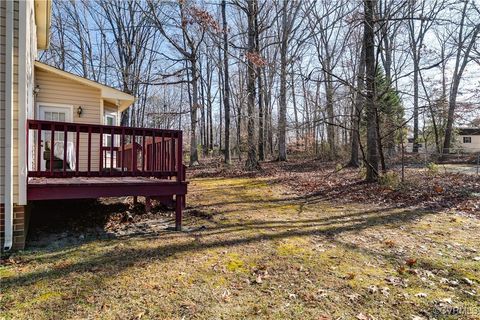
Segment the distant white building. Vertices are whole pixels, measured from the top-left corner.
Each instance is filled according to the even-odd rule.
[[[480,153],[480,128],[468,128],[456,128],[455,141],[451,148],[450,153]],[[429,152],[427,153],[435,152],[436,148],[432,141],[426,143],[421,140],[417,142],[418,146],[418,152],[422,153]],[[405,148],[406,152],[410,153],[413,151],[413,147],[414,141],[413,137],[409,135]]]
[[[455,147],[458,151],[467,153],[471,153],[480,152],[480,128],[458,128],[457,133]]]

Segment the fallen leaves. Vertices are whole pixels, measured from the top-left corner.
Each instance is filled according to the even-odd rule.
[[[356,276],[355,273],[348,273],[345,277],[346,280],[353,280],[355,277]]]
[[[366,314],[360,313],[356,315],[356,319],[361,320],[374,320],[376,319],[372,316],[368,314]]]
[[[433,174],[428,174],[420,169],[408,168],[405,173],[405,181],[394,188],[388,188],[379,184],[365,183],[358,170],[346,168],[338,171],[334,163],[321,161],[303,160],[290,160],[289,163],[262,163],[262,171],[253,173],[245,171],[239,166],[229,167],[227,171],[223,166],[217,164],[214,168],[206,166],[194,170],[193,175],[197,177],[206,177],[219,176],[232,177],[236,176],[249,177],[256,176],[269,177],[298,193],[300,189],[302,194],[313,194],[326,200],[333,200],[337,202],[352,203],[357,202],[379,204],[390,204],[400,207],[407,207],[414,206],[432,209],[441,209],[454,208],[460,211],[471,213],[480,213],[480,202],[478,198],[474,199],[474,191],[480,189],[478,178],[473,175],[440,172]]]
[[[405,262],[407,266],[412,267],[417,263],[417,259],[413,258],[407,258]]]
[[[395,247],[396,244],[395,243],[393,240],[388,240],[383,243],[389,248],[391,248]]]

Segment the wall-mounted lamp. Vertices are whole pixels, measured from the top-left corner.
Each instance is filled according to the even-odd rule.
[[[35,97],[37,96],[40,91],[40,86],[38,85],[37,84],[33,90],[33,93]]]
[[[83,112],[83,109],[80,105],[77,109],[78,118],[79,116],[80,118]]]

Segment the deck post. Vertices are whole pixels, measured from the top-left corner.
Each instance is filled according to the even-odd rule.
[[[182,201],[183,196],[177,194],[175,198],[176,198],[175,213],[175,230],[178,231],[182,231],[182,215],[183,199]]]
[[[146,213],[152,212],[151,211],[152,207],[152,203],[151,198],[150,196],[146,196],[145,199],[145,209]]]

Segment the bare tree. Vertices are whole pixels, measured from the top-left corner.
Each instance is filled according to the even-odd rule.
[[[189,67],[191,97],[190,112],[190,165],[194,165],[198,164],[197,136],[196,132],[198,120],[197,112],[199,108],[199,98],[198,87],[199,83],[198,54],[201,45],[205,37],[206,29],[212,26],[210,21],[205,21],[205,12],[198,8],[183,2],[178,2],[177,13],[179,19],[175,19],[171,14],[175,12],[169,11],[166,15],[163,9],[172,10],[171,4],[165,3],[159,3],[149,0],[148,2],[149,10],[146,14],[157,29],[176,52],[180,55],[180,60],[188,61]],[[185,70],[177,70],[170,75],[177,75]],[[178,62],[179,59],[174,57],[168,57],[169,60]],[[189,21],[194,21],[196,24],[190,24]],[[173,25],[177,31],[172,30]],[[169,26],[168,32],[165,26]]]
[[[480,31],[480,21],[478,17],[479,10],[475,3],[465,0],[463,6],[461,16],[456,37],[456,46],[455,65],[452,77],[452,82],[450,87],[449,96],[448,116],[446,125],[443,149],[443,154],[448,154],[450,151],[452,137],[453,125],[458,93],[461,80],[467,64],[472,60],[471,54],[474,47],[478,42]],[[469,16],[469,8],[472,9],[472,13],[476,11],[476,15]]]
[[[414,142],[413,147],[413,152],[418,153],[419,119],[419,84],[420,63],[422,55],[422,49],[424,45],[425,36],[434,23],[437,16],[443,8],[443,1],[433,1],[430,8],[426,1],[421,1],[409,0],[407,13],[408,17],[407,21],[413,66],[413,138]]]
[[[226,17],[226,1],[222,0],[222,4],[221,5],[222,9],[223,31],[223,63],[224,79],[223,77],[224,85],[224,92],[223,97],[225,124],[225,131],[224,162],[228,164],[230,163],[231,156],[230,145],[230,80],[229,74],[228,43],[228,25]]]
[[[257,0],[248,0],[246,10],[248,22],[248,50],[246,55],[247,61],[247,114],[248,118],[247,123],[247,136],[248,152],[245,167],[249,170],[256,170],[260,168],[257,157],[257,153],[255,139],[255,119],[256,79],[256,68],[255,61],[258,57],[258,53],[256,49],[256,33],[257,33],[255,20],[258,10],[258,4]]]
[[[376,0],[364,0],[364,36],[366,79],[365,77],[366,91],[366,99],[365,104],[366,108],[367,128],[367,156],[366,161],[367,173],[366,180],[370,182],[377,181],[378,177],[378,155],[376,117],[375,92],[375,52],[374,19],[374,10]]]
[[[279,80],[280,84],[279,107],[279,129],[278,137],[279,141],[278,160],[281,161],[287,161],[286,131],[287,119],[287,80],[288,56],[289,42],[292,37],[296,20],[301,7],[299,2],[292,0],[283,0],[281,10],[280,41],[280,78]]]

